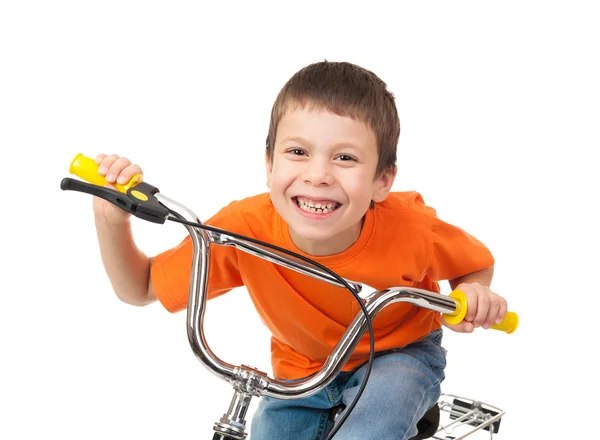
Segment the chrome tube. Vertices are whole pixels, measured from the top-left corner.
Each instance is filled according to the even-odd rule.
[[[210,254],[209,239],[205,231],[188,225],[184,225],[190,234],[193,246],[193,255],[188,296],[187,317],[187,333],[189,342],[193,352],[203,365],[215,375],[228,381],[234,377],[234,366],[220,360],[210,349],[205,339],[203,330],[205,306],[207,295],[208,269]],[[190,222],[201,223],[197,216],[189,209],[175,201],[157,192],[156,197],[160,203],[172,211],[175,216]]]

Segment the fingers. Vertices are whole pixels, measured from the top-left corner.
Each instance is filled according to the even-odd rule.
[[[124,157],[120,157],[115,154],[108,155],[104,154],[100,154],[94,158],[99,167],[97,172],[101,175],[104,176],[107,182],[111,184],[117,183],[124,184],[128,182],[131,178],[137,174],[141,174],[142,171],[138,164],[132,164],[130,160]]]
[[[474,284],[462,284],[457,288],[463,291],[467,297],[467,301],[468,305],[466,314],[464,320],[468,322],[474,322],[478,308],[478,300],[477,293],[474,288]]]
[[[489,287],[481,285],[478,283],[464,283],[457,287],[464,292],[467,298],[467,312],[460,328],[449,327],[456,331],[466,332],[470,332],[469,329],[475,329],[481,327],[488,329],[494,324],[502,323],[507,311],[507,305],[506,300],[492,291]]]
[[[131,164],[124,169],[118,177],[117,179],[117,183],[122,184],[124,184],[130,181],[135,175],[143,173],[141,168],[136,164]]]
[[[476,305],[476,313],[474,318],[472,322],[475,328],[481,327],[483,323],[486,319],[489,311],[490,311],[491,300],[490,296],[491,290],[486,287],[476,283],[474,283],[473,286],[477,300]]]
[[[499,298],[499,307],[498,314],[496,317],[495,324],[500,324],[504,319],[505,318],[508,311],[508,307],[507,302],[504,298],[500,297]]]
[[[96,161],[99,165],[98,172],[99,174],[106,177],[110,168],[117,160],[119,156],[114,154],[106,156],[108,155],[101,155],[97,156]]]
[[[468,322],[463,322],[461,332],[466,333],[471,333],[474,331],[474,327],[472,323]]]
[[[499,311],[500,305],[498,301],[492,301],[489,306],[488,312],[483,321],[481,325],[484,329],[489,329],[495,321]]]
[[[464,320],[458,324],[453,325],[449,324],[444,320],[446,319],[442,319],[442,323],[447,327],[456,332],[463,333],[471,333],[474,331],[474,327],[472,323]]]
[[[488,300],[487,312],[484,319],[482,321],[481,326],[486,329],[491,328],[493,324],[498,324],[503,321],[507,311],[507,304],[506,300],[492,291],[488,288],[485,288]],[[482,315],[483,317],[483,310]],[[479,316],[479,310],[478,313]]]

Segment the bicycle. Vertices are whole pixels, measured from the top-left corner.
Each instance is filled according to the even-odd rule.
[[[203,365],[219,378],[232,384],[235,391],[228,410],[213,426],[214,433],[213,440],[243,440],[247,438],[245,417],[253,397],[267,396],[283,399],[303,398],[319,392],[338,374],[368,329],[371,349],[366,372],[356,397],[341,415],[342,407],[334,408],[330,414],[333,426],[326,439],[332,438],[351,412],[367,382],[374,353],[373,331],[371,322],[375,315],[387,305],[397,302],[405,302],[441,313],[450,324],[460,323],[467,313],[466,295],[458,290],[446,295],[415,288],[395,287],[375,291],[363,297],[359,296],[362,284],[341,277],[327,268],[309,259],[281,248],[244,236],[202,224],[192,211],[175,201],[161,194],[157,188],[143,181],[141,175],[134,176],[126,185],[115,184],[116,191],[105,187],[107,183],[97,172],[98,167],[93,159],[78,154],[71,162],[69,172],[88,182],[65,177],[61,182],[61,189],[78,191],[101,197],[137,217],[150,222],[163,224],[168,220],[183,224],[190,234],[193,246],[193,254],[187,312],[187,334],[192,351]],[[271,378],[265,373],[247,365],[234,366],[222,361],[212,353],[204,337],[203,326],[211,244],[230,246],[303,274],[349,290],[358,301],[362,312],[355,317],[319,372],[300,382],[288,383]],[[483,429],[488,431],[491,437],[498,431],[503,411],[490,405],[443,393],[440,399],[418,423],[419,433],[412,440],[431,438],[441,440],[459,440]],[[518,315],[509,311],[504,321],[491,327],[511,334],[518,326]],[[447,415],[451,421],[446,425],[440,425],[440,415]],[[462,427],[469,428],[459,437],[449,436]]]

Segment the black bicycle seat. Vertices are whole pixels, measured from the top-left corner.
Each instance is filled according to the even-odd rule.
[[[417,423],[418,434],[409,440],[418,440],[430,438],[437,432],[439,426],[440,416],[440,409],[437,403],[431,407]]]

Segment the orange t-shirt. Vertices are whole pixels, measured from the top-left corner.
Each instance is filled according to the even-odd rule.
[[[262,194],[231,203],[204,223],[276,245],[306,256],[324,265],[343,277],[379,289],[400,286],[411,286],[439,292],[437,281],[455,278],[494,265],[493,256],[483,244],[462,230],[438,219],[434,210],[426,206],[418,192],[395,192],[367,212],[359,238],[350,248],[336,255],[316,257],[303,253],[292,242],[287,225],[275,209],[268,193]],[[279,379],[295,379],[308,376],[320,368],[360,309],[355,299],[349,291],[296,272],[228,246],[212,245],[208,287],[209,300],[237,287],[245,286],[262,320],[272,333],[271,346],[273,374]],[[404,346],[421,338],[442,325],[439,313],[408,304],[398,303],[384,308],[373,321],[377,351]],[[151,279],[158,298],[165,308],[172,312],[183,310],[187,305],[192,247],[190,238],[186,237],[180,245],[157,256],[152,262]],[[368,360],[369,340],[366,333],[343,370],[347,372]]]

